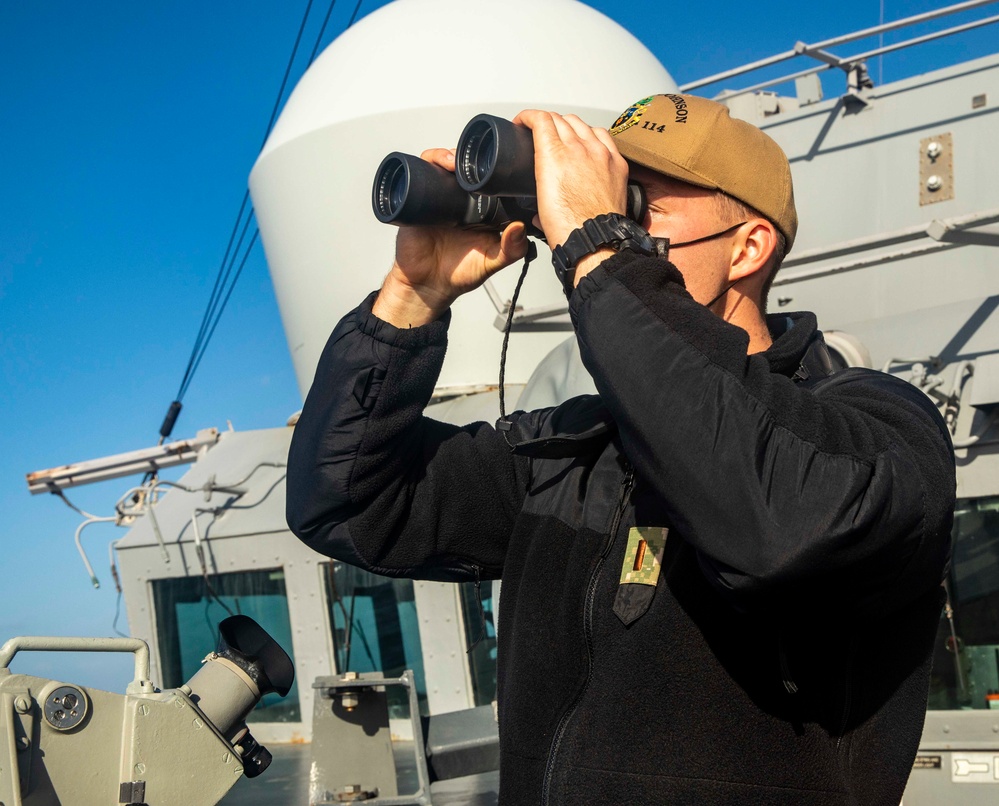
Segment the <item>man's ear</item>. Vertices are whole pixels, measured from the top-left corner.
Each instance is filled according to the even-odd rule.
[[[757,275],[761,281],[767,276],[764,270],[769,264],[778,242],[776,229],[772,223],[762,218],[753,218],[746,222],[737,232],[733,241],[728,282],[733,282]]]

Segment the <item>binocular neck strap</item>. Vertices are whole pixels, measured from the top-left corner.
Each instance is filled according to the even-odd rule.
[[[512,425],[507,418],[505,403],[505,364],[512,323],[516,310],[517,301],[530,264],[537,256],[537,247],[534,241],[529,241],[527,253],[525,254],[523,267],[509,305],[504,331],[501,353],[501,360],[499,374],[499,394],[500,418],[497,424],[498,430],[502,431],[504,438],[511,450],[516,446],[510,441],[509,434]]]

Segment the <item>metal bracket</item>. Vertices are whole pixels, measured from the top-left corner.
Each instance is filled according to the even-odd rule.
[[[407,670],[400,678],[383,678],[377,672],[317,678],[313,686],[317,691],[313,738],[312,806],[327,806],[347,802],[363,801],[374,806],[433,806],[430,783],[496,771],[499,766],[499,741],[494,707],[489,705],[423,718],[419,713],[413,671]],[[376,756],[392,755],[385,688],[402,685],[408,691],[413,735],[413,752],[418,788],[414,794],[398,796],[394,765],[381,765]],[[351,768],[353,782],[342,781],[342,770]],[[344,758],[345,754],[365,756],[359,763]]]
[[[943,133],[938,135],[922,139],[920,143],[919,166],[919,202],[921,206],[955,199],[953,156],[953,138],[951,133]]]
[[[378,806],[431,806],[430,780],[414,673],[407,669],[399,678],[387,678],[378,673],[353,673],[317,678],[313,684],[316,693],[313,726],[313,767],[311,806],[332,806],[348,802],[363,802]],[[413,748],[418,787],[415,793],[395,797],[397,791],[388,722],[387,702],[385,689],[390,686],[402,686],[408,693],[410,716],[413,727]],[[392,794],[382,798],[378,787],[360,783],[335,780],[336,771],[346,766],[363,767],[373,775],[386,775],[375,756],[381,757],[388,753],[392,780],[382,782],[381,791]],[[345,762],[345,753],[353,753],[361,750],[366,760],[355,765]]]
[[[145,802],[145,781],[136,781],[134,782],[121,782],[119,790],[119,804],[126,804],[129,806],[139,806]]]

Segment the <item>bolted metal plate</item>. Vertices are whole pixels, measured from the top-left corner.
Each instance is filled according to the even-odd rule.
[[[920,202],[921,206],[949,200],[955,198],[953,168],[953,139],[951,133],[944,133],[921,140],[919,159]]]
[[[82,690],[74,686],[61,686],[48,695],[44,703],[43,709],[44,717],[50,726],[61,731],[69,730],[78,726],[86,716],[88,708],[87,697]]]

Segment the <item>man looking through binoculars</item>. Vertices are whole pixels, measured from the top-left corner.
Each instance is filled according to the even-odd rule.
[[[954,467],[947,432],[935,408],[916,388],[889,376],[859,369],[835,373],[812,314],[765,315],[766,290],[798,227],[787,159],[772,140],[718,104],[692,96],[664,95],[642,99],[608,131],[551,112],[523,111],[514,121],[534,132],[538,217],[567,290],[581,356],[599,391],[538,412],[518,412],[497,425],[450,426],[421,416],[443,360],[450,305],[528,251],[524,224],[512,223],[501,233],[402,226],[394,264],[381,289],[339,323],[326,349],[293,439],[289,462],[288,519],[294,532],[318,551],[386,575],[461,581],[503,577],[498,669],[502,804],[657,803],[898,803],[920,736],[954,501]],[[644,185],[649,209],[640,225],[623,217],[628,178]],[[453,171],[454,153],[437,148],[423,158]]]
[[[719,237],[689,245],[681,253],[674,244],[669,258],[684,276],[688,292],[702,305],[713,299],[715,313],[751,333],[751,353],[767,348],[770,342],[764,319],[765,289],[786,248],[775,254],[781,236],[774,224],[722,192],[683,182],[634,164],[629,166],[606,129],[592,128],[575,116],[527,109],[514,121],[531,129],[534,134],[538,184],[539,223],[550,244],[560,244],[586,220],[607,212],[625,213],[625,187],[629,176],[644,186],[649,201],[644,226],[650,234],[684,242],[718,231]],[[397,245],[397,259],[373,307],[375,315],[400,327],[415,326],[435,320],[462,294],[479,287],[490,275],[523,258],[527,248],[524,226],[515,222],[499,237],[474,231],[407,227],[400,230]],[[575,283],[614,252],[608,246],[583,258],[576,266]],[[453,150],[431,148],[420,156],[452,172],[455,167]],[[726,230],[739,214],[752,219],[733,231]],[[737,281],[739,286],[730,305],[727,301],[726,287]],[[790,194],[789,172],[782,180]],[[739,253],[730,257],[724,252],[734,249]],[[775,152],[780,150],[767,138]]]

